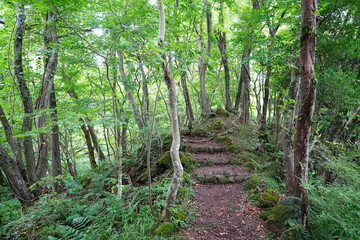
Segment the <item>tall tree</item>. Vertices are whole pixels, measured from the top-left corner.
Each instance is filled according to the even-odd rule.
[[[218,47],[221,54],[221,62],[224,68],[225,86],[225,109],[230,112],[232,112],[233,111],[231,103],[230,88],[230,74],[228,61],[227,50],[227,44],[226,33],[224,30],[224,7],[223,0],[221,0],[220,3],[219,23],[221,28],[217,30],[216,34]]]
[[[36,171],[34,152],[33,144],[31,135],[30,137],[28,132],[32,131],[32,116],[34,111],[33,108],[33,103],[28,86],[27,86],[24,75],[23,62],[23,41],[25,30],[25,20],[26,18],[24,6],[22,3],[17,3],[18,11],[16,15],[16,20],[14,42],[14,72],[18,85],[21,96],[22,101],[25,115],[23,121],[22,131],[24,135],[23,141],[28,179],[30,184],[37,182],[38,178]]]
[[[314,110],[316,95],[316,89],[317,81],[315,75],[315,55],[316,37],[315,33],[316,29],[316,18],[317,0],[302,0],[301,4],[302,8],[301,31],[300,54],[300,70],[301,82],[300,86],[301,90],[300,100],[301,100],[296,128],[295,143],[294,155],[295,163],[295,195],[302,199],[302,221],[305,226],[307,225],[308,209],[308,190],[302,184],[306,184],[308,181],[308,168],[309,146],[311,123]]]
[[[169,208],[173,205],[176,199],[177,193],[182,179],[183,173],[183,167],[181,163],[179,154],[180,142],[180,128],[178,116],[177,100],[176,95],[176,86],[170,70],[170,57],[166,55],[165,50],[162,54],[163,63],[162,61],[162,68],[166,85],[167,85],[169,97],[170,115],[172,131],[172,144],[170,149],[170,153],[173,167],[174,171],[172,180],[169,188],[167,194],[164,208],[162,212],[160,217],[162,221],[170,221],[170,215]],[[158,0],[159,14],[159,26],[158,39],[160,47],[164,47],[165,39],[165,16],[164,5],[162,0]]]

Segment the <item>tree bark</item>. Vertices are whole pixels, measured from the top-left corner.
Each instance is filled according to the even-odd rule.
[[[188,129],[192,129],[192,127],[194,119],[194,115],[193,111],[190,97],[187,85],[187,75],[186,71],[182,71],[184,72],[181,72],[181,84],[183,92],[185,103],[187,119],[188,119]]]
[[[7,178],[10,187],[14,194],[21,202],[25,203],[33,200],[34,197],[32,193],[28,191],[28,186],[25,181],[22,177],[19,168],[18,170],[18,166],[15,162],[6,152],[3,148],[1,144],[0,145],[0,166],[4,172]]]
[[[203,119],[207,119],[210,115],[211,113],[211,109],[207,95],[206,90],[206,80],[207,62],[206,58],[210,57],[211,49],[211,43],[212,21],[212,16],[210,6],[208,2],[208,0],[204,0],[204,6],[206,10],[207,33],[207,43],[206,47],[203,41],[202,27],[202,23],[200,23],[200,28],[198,31],[198,41],[199,49],[201,52],[206,49],[206,56],[200,56],[200,58],[198,62],[198,66],[200,83],[200,98],[201,116]]]
[[[170,115],[172,131],[172,144],[170,149],[170,153],[173,167],[174,171],[172,180],[166,196],[165,205],[163,210],[161,214],[161,221],[170,221],[170,216],[169,207],[171,207],[175,202],[178,190],[182,179],[183,173],[183,167],[181,163],[179,154],[180,142],[180,128],[178,116],[177,100],[176,95],[176,86],[173,78],[171,74],[169,66],[170,62],[168,58],[164,52],[162,55],[163,60],[162,67],[165,81],[168,89],[169,97]],[[165,17],[164,6],[162,0],[158,0],[159,14],[159,32],[158,36],[159,44],[162,48],[165,40]]]
[[[217,32],[217,42],[219,50],[221,54],[221,62],[224,68],[225,84],[225,109],[230,112],[232,112],[233,111],[231,103],[230,90],[230,74],[229,70],[227,57],[226,50],[226,33],[222,32],[219,29]]]
[[[308,164],[309,143],[311,126],[311,122],[315,105],[317,80],[316,80],[314,67],[315,63],[315,55],[316,37],[315,33],[316,27],[316,14],[317,0],[302,0],[302,14],[301,31],[300,54],[301,93],[301,101],[296,128],[295,145],[294,155],[295,161],[295,183],[296,187],[295,192],[296,196],[301,197],[302,201],[302,222],[306,227],[307,223],[308,209],[308,190],[302,186],[302,183],[306,184],[308,181]]]
[[[284,161],[286,176],[286,185],[289,195],[294,195],[296,186],[295,185],[295,165],[294,152],[292,142],[293,142],[294,122],[295,112],[297,99],[298,101],[299,85],[298,76],[299,72],[297,68],[299,64],[299,59],[297,58],[294,65],[297,66],[292,68],[291,73],[291,79],[288,96],[289,100],[284,113],[284,127],[282,137],[282,147],[284,155]]]
[[[250,73],[250,65],[248,60],[246,63],[242,64],[241,69],[241,77],[240,81],[242,85],[242,88],[240,96],[241,96],[241,110],[240,121],[244,124],[248,124],[250,119],[250,80],[251,82]],[[244,59],[250,57],[251,49],[247,49],[246,51],[245,49],[242,59]]]
[[[10,147],[15,158],[16,163],[22,177],[25,181],[27,180],[27,176],[26,174],[25,167],[22,161],[22,155],[18,145],[17,145],[16,141],[13,136],[11,127],[7,119],[4,111],[1,105],[0,106],[0,120],[2,124],[7,141],[10,146]]]
[[[14,40],[14,72],[18,85],[24,109],[25,115],[23,121],[22,132],[25,136],[23,139],[24,151],[25,153],[26,167],[28,178],[30,184],[37,182],[38,178],[36,171],[34,152],[32,139],[28,134],[32,129],[33,102],[28,88],[24,78],[24,73],[22,57],[23,44],[23,40],[25,29],[25,12],[24,7],[21,3],[17,3],[18,11],[16,15],[15,33]]]

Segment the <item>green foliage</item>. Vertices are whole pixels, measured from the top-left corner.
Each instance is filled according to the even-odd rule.
[[[311,239],[310,236],[309,232],[305,229],[303,225],[298,224],[294,224],[296,225],[292,226],[286,230],[281,234],[281,236],[280,240],[307,240]]]
[[[61,239],[167,239],[166,235],[153,236],[153,232],[156,227],[158,220],[157,216],[150,214],[150,209],[147,204],[148,196],[148,191],[146,186],[138,187],[124,188],[124,199],[118,199],[115,194],[110,193],[109,184],[114,184],[113,180],[109,179],[109,176],[98,173],[93,173],[89,182],[89,176],[82,178],[83,184],[88,186],[80,189],[81,182],[68,178],[64,178],[68,191],[60,195],[55,193],[42,195],[40,199],[34,202],[33,206],[27,208],[22,216],[20,216],[20,203],[16,200],[1,201],[0,213],[2,224],[0,230],[0,234],[8,238],[39,239],[44,238]],[[164,178],[153,185],[152,191],[154,200],[153,204],[157,212],[161,210],[163,206],[170,178]],[[187,219],[183,216],[189,215],[190,208],[186,205],[177,205],[177,207],[172,209],[174,217],[174,223],[185,227]],[[189,182],[184,181],[185,185],[180,188],[178,194],[179,204],[181,199],[188,199],[193,195],[193,191],[189,187]]]
[[[269,219],[275,222],[280,229],[284,228],[284,227],[288,226],[288,224],[294,222],[292,221],[298,222],[300,217],[301,217],[301,208],[300,210],[301,199],[294,197],[288,197],[284,199],[283,199],[274,207],[269,211],[268,219]]]
[[[309,220],[310,232],[313,237],[320,239],[329,239],[333,238],[344,239],[357,239],[360,234],[358,226],[358,219],[360,219],[360,208],[359,204],[360,194],[360,170],[359,163],[353,160],[359,157],[359,149],[355,150],[349,150],[342,152],[340,156],[336,157],[331,157],[325,164],[327,171],[331,172],[338,177],[334,183],[322,184],[323,178],[319,177],[315,178],[310,181],[309,188],[310,213]],[[322,228],[326,223],[327,229]]]
[[[276,204],[279,200],[279,194],[274,190],[270,188],[264,192],[260,193],[259,196],[258,200],[259,206],[264,207],[272,207],[276,205]]]

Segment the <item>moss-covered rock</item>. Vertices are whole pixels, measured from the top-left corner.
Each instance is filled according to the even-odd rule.
[[[248,191],[252,191],[256,190],[256,189],[261,183],[261,177],[259,175],[255,174],[253,174],[250,178],[244,185],[244,189]]]
[[[300,222],[301,212],[301,199],[296,197],[287,197],[279,202],[276,206],[271,209],[269,213],[269,219],[275,222],[279,228],[281,228],[285,227],[286,223],[288,220],[292,220],[298,222]]]
[[[175,212],[174,218],[178,221],[184,222],[186,220],[186,216],[184,212],[177,212],[176,214]]]
[[[191,155],[191,154],[181,152],[179,153],[181,162],[184,167],[188,167],[190,165],[196,163]],[[171,158],[170,151],[168,151],[164,153],[157,162],[157,165],[160,165],[171,166],[172,162]]]
[[[175,230],[176,228],[174,224],[170,222],[165,222],[161,224],[154,232],[155,234],[168,235],[172,234]]]
[[[216,140],[228,146],[234,145],[233,144],[233,140],[228,136],[223,136],[217,135],[215,138]]]
[[[220,119],[212,119],[209,124],[209,128],[212,130],[219,131],[223,130],[225,126],[224,122]]]
[[[259,196],[258,200],[259,206],[264,207],[272,207],[276,205],[276,204],[279,200],[279,194],[274,190],[270,188],[264,192],[260,193]]]
[[[302,225],[298,224],[297,224],[293,226],[284,231],[281,235],[280,240],[306,240],[310,239],[310,237],[308,231]]]
[[[223,117],[229,117],[230,115],[230,113],[226,110],[222,108],[217,108],[215,113],[220,116]]]

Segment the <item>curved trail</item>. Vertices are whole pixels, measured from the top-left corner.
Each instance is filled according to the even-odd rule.
[[[247,193],[242,188],[242,182],[249,178],[250,174],[244,172],[242,166],[229,162],[236,157],[227,151],[227,147],[210,138],[198,137],[186,137],[185,142],[189,145],[192,150],[194,158],[200,163],[200,167],[194,170],[193,174],[195,177],[195,198],[191,204],[195,206],[197,212],[195,222],[191,223],[188,229],[186,229],[183,235],[185,239],[194,240],[213,240],[220,239],[235,240],[239,239],[246,240],[256,240],[265,239],[264,224],[258,217],[260,211],[257,207],[252,205],[247,199]]]

